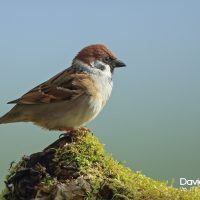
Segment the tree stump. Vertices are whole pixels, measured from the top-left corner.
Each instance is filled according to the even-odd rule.
[[[7,177],[6,184],[6,188],[2,194],[2,199],[9,200],[93,200],[137,200],[142,199],[155,200],[170,200],[176,199],[189,200],[200,199],[200,190],[196,188],[188,190],[182,189],[177,189],[169,186],[165,183],[153,180],[145,176],[138,172],[134,172],[113,159],[111,155],[105,153],[103,145],[89,132],[76,132],[73,134],[66,134],[62,137],[47,147],[42,151],[29,156],[25,156],[16,164],[12,166]]]

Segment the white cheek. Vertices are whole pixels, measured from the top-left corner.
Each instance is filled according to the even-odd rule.
[[[112,76],[111,72],[110,67],[108,64],[104,64],[105,68],[102,72],[106,74],[105,75],[109,76],[110,78]]]
[[[98,74],[108,77],[110,77],[111,79],[112,75],[111,70],[109,65],[101,61],[97,60],[91,63],[91,64],[93,68],[93,70],[97,72]],[[100,65],[104,66],[104,69],[102,70],[95,66],[97,66]]]

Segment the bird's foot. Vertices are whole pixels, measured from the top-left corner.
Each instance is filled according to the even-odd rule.
[[[91,132],[91,130],[89,128],[85,127],[81,127],[77,130],[85,132]]]
[[[65,131],[65,133],[60,134],[59,138],[69,136],[67,135],[72,135],[72,134],[77,132],[77,129],[71,128],[68,128],[64,129],[60,129],[60,131]]]
[[[68,135],[72,135],[78,133],[76,134],[81,133],[91,132],[92,131],[88,128],[84,127],[79,127],[81,128],[70,128],[60,129],[60,131],[65,131],[65,133],[60,134],[59,138],[64,137],[66,137]]]

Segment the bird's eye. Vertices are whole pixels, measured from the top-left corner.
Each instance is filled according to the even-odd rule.
[[[110,57],[104,57],[103,61],[106,63],[109,63],[110,61]]]

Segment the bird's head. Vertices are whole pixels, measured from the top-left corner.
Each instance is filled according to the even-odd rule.
[[[101,71],[108,71],[108,69],[110,73],[113,73],[114,69],[120,67],[125,67],[126,65],[121,61],[116,58],[116,57],[105,45],[101,44],[94,44],[84,48],[77,54],[73,60],[73,63],[80,62],[80,61],[89,67],[91,67]]]

